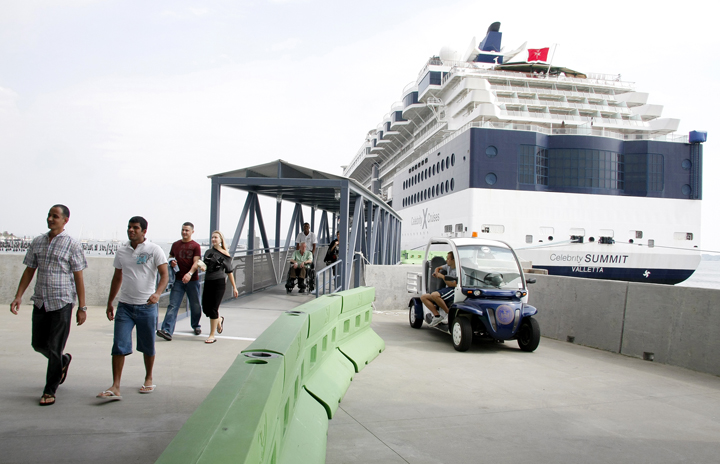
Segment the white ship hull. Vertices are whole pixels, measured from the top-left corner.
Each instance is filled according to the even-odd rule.
[[[696,249],[700,238],[695,232],[688,241],[688,231],[699,230],[700,203],[656,198],[622,197],[546,192],[468,189],[400,210],[403,220],[402,249],[421,249],[432,236],[456,236],[471,237],[474,231],[480,237],[504,241],[513,246],[521,260],[557,275],[666,283],[675,283],[688,278],[697,267],[701,258]],[[568,237],[582,233],[583,243],[572,242]],[[600,237],[611,237],[615,243],[599,243]]]

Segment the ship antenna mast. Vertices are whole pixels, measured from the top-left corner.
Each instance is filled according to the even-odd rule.
[[[554,56],[557,46],[557,44],[553,44],[553,51],[550,62],[547,72],[548,77],[549,76],[553,60],[554,60]]]

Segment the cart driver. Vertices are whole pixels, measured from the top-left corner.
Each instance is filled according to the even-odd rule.
[[[445,282],[446,287],[431,293],[422,295],[421,300],[434,316],[429,326],[434,327],[441,323],[447,316],[449,312],[448,305],[453,303],[454,297],[454,292],[457,285],[457,280],[450,279],[451,276],[457,278],[457,273],[455,260],[452,250],[447,255],[446,260],[447,264],[437,267],[431,276],[441,279]],[[443,311],[441,315],[437,308]]]

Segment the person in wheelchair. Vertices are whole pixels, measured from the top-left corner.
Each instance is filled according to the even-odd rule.
[[[306,288],[305,279],[311,271],[310,267],[313,261],[313,256],[311,252],[307,250],[307,246],[305,242],[299,242],[299,248],[295,250],[291,259],[291,264],[286,285],[287,293],[291,293],[295,285],[295,280],[298,280],[297,284],[299,289],[299,293],[304,293]]]
[[[446,264],[436,267],[432,276],[443,281],[446,286],[436,291],[422,295],[421,298],[422,303],[427,307],[434,316],[429,326],[434,327],[441,323],[447,316],[449,312],[448,305],[454,301],[454,292],[457,285],[457,272],[453,252],[451,251],[447,253]],[[440,314],[439,310],[443,310],[444,314]]]

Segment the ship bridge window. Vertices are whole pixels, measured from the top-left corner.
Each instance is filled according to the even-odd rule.
[[[444,171],[445,167],[445,160],[441,160],[441,170]]]
[[[661,192],[664,188],[664,159],[663,155],[657,154],[629,154],[625,156],[624,168],[625,189],[629,191],[638,191],[643,192],[650,191]]]
[[[518,153],[518,182],[522,184],[541,185],[548,186],[548,150],[544,147],[529,145],[520,145]]]
[[[446,157],[445,164],[449,169],[450,166],[450,158],[448,157]]]
[[[436,174],[436,170],[434,164],[432,167],[432,175],[435,175]]]
[[[454,152],[451,156],[451,165],[454,166],[455,164],[455,157]]]
[[[435,186],[432,186],[431,190],[431,194],[433,198],[436,196],[435,190]]]
[[[626,170],[624,155],[610,151],[583,149],[548,149],[548,187],[564,188],[571,187],[621,190],[625,188]]]
[[[403,122],[407,120],[402,117],[402,111],[396,111],[392,113],[391,118],[393,122]]]
[[[453,191],[454,191],[455,181],[454,183],[454,179],[455,178],[451,179],[450,184],[450,190]]]
[[[404,108],[406,108],[411,105],[419,103],[418,102],[418,93],[419,92],[415,91],[408,94],[403,98],[403,102]]]

